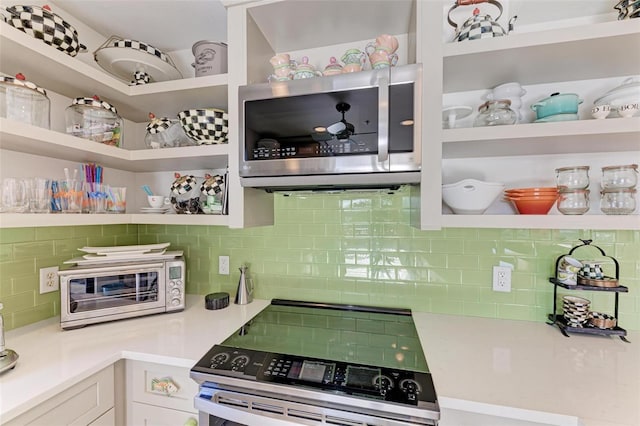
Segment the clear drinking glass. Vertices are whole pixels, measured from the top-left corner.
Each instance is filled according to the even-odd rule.
[[[29,203],[27,192],[26,183],[24,179],[20,178],[9,177],[3,179],[2,186],[2,206],[4,212],[15,213],[23,213],[28,211]]]
[[[49,213],[51,206],[51,182],[48,178],[34,177],[26,180],[27,190],[29,202],[29,211],[33,213]]]
[[[109,186],[107,193],[106,204],[106,208],[108,213],[125,213],[126,209],[126,187],[117,187]]]
[[[66,180],[64,181],[59,181],[59,198],[61,202],[61,211],[64,213],[82,213],[83,195],[84,195],[82,181],[78,180]]]
[[[109,185],[97,182],[84,182],[84,197],[83,202],[85,206],[88,206],[88,213],[106,213],[107,200],[109,188]]]

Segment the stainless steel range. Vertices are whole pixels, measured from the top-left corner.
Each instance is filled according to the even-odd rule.
[[[435,389],[413,322],[410,310],[304,302],[274,299],[268,307],[219,345],[215,345],[191,370],[191,377],[200,384],[199,394],[195,397],[195,406],[200,412],[200,425],[330,424],[335,425],[437,425],[440,415]]]

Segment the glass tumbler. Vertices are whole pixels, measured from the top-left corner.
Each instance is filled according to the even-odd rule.
[[[49,213],[51,206],[51,181],[46,178],[36,177],[26,180],[27,190],[29,201],[29,211],[33,213]]]
[[[106,213],[107,200],[109,188],[109,185],[98,182],[84,182],[84,198],[83,202],[84,206],[88,206],[88,213]]]
[[[21,178],[9,177],[2,180],[2,208],[3,212],[14,213],[23,213],[28,211],[29,205],[28,195],[27,194],[26,181]]]
[[[59,186],[58,188],[61,212],[66,213],[82,213],[83,195],[84,195],[82,181],[78,180],[65,180],[57,182]]]
[[[125,213],[126,209],[126,187],[114,187],[112,186],[107,189],[106,208],[108,213]]]

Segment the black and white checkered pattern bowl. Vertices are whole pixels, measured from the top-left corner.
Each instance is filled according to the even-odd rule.
[[[188,136],[199,144],[202,145],[227,143],[228,139],[228,115],[224,110],[213,108],[206,108],[202,109],[190,109],[177,114],[183,129]]]
[[[123,47],[141,51],[148,53],[155,56],[159,58],[165,62],[170,63],[170,61],[165,53],[158,49],[152,46],[147,43],[135,40],[125,39],[117,40],[112,44],[116,47]]]
[[[5,8],[11,16],[6,20],[9,24],[17,29],[26,33],[37,39],[43,40],[46,44],[50,45],[74,58],[81,51],[87,50],[85,46],[79,43],[78,38],[78,34],[74,27],[58,15],[44,8],[33,6],[16,5]]]

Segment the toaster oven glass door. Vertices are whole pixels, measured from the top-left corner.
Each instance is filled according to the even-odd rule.
[[[159,271],[154,271],[145,272],[117,273],[101,276],[69,278],[69,312],[74,313],[94,311],[104,309],[124,307],[159,302]]]

